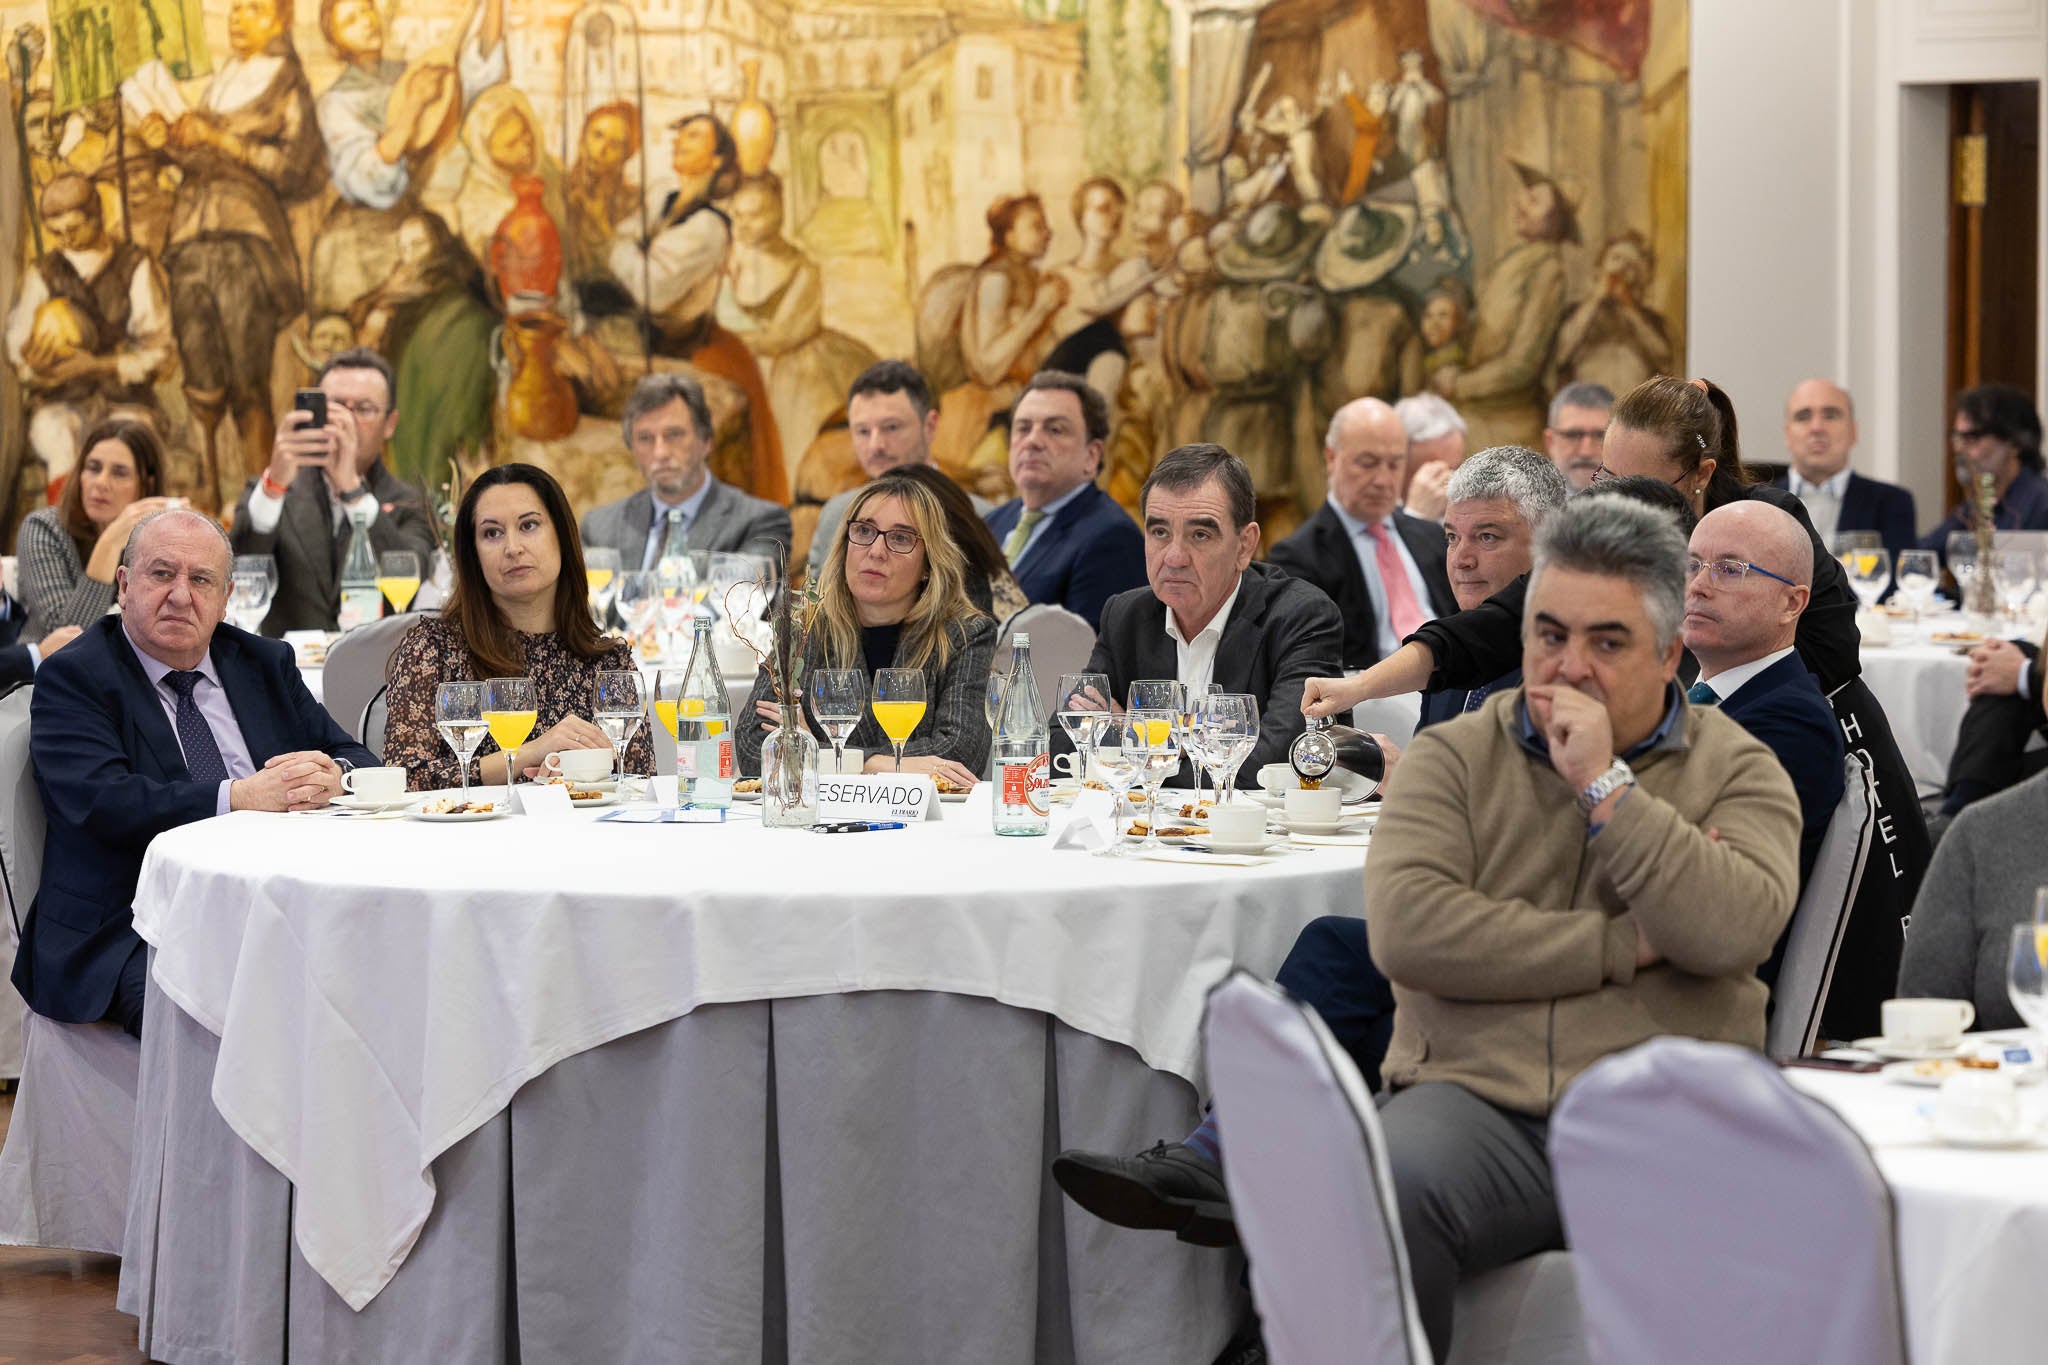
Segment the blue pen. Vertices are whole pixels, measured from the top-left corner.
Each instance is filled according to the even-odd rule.
[[[890,830],[900,830],[907,826],[902,822],[847,821],[814,826],[815,832],[824,833],[839,833]]]

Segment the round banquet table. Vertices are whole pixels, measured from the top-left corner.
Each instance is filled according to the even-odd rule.
[[[723,826],[602,822],[598,811],[453,825],[381,817],[239,813],[166,832],[150,846],[135,903],[136,928],[153,949],[120,1306],[140,1319],[143,1350],[169,1363],[280,1360],[904,1360],[1185,1362],[1213,1357],[1241,1312],[1240,1260],[1100,1223],[1061,1200],[1045,1166],[1065,1146],[1130,1150],[1185,1132],[1200,1115],[1199,1021],[1206,989],[1238,964],[1271,976],[1302,926],[1319,914],[1362,913],[1362,848],[1306,848],[1254,866],[1112,860],[991,834],[985,787],[938,822],[844,837],[764,829],[744,805]]]
[[[1786,1078],[1840,1113],[1866,1143],[1892,1195],[1908,1358],[1918,1365],[1954,1365],[2039,1359],[2048,1336],[2048,1297],[2042,1294],[2041,1272],[2048,1263],[2048,1082],[2020,1087],[2023,1113],[2043,1140],[2020,1150],[1976,1150],[1943,1145],[1931,1136],[1928,1117],[1936,1091],[1900,1084],[1881,1077],[1787,1068]]]
[[[1892,641],[1884,645],[1866,645],[1861,649],[1862,676],[1883,708],[1903,757],[1922,797],[1938,794],[1946,786],[1948,766],[1968,699],[1965,693],[1968,644],[1929,640],[1931,632],[1962,632],[1966,623],[1962,613],[1948,612],[1929,616],[1918,628],[1905,621],[1891,623]]]

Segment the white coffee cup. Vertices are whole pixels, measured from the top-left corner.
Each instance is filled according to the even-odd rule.
[[[2014,1078],[1999,1071],[1964,1070],[1945,1079],[1940,1088],[1935,1108],[1934,1122],[1937,1135],[1961,1140],[1998,1141],[2016,1137],[2021,1127],[2021,1112]]]
[[[590,748],[558,751],[555,756],[559,761],[560,773],[572,782],[594,782],[610,776],[614,765],[613,750]]]
[[[1949,1048],[1959,1044],[1962,1035],[1975,1019],[1974,1006],[1968,1001],[1938,998],[1902,998],[1884,1001],[1881,1008],[1881,1024],[1885,1041],[1929,1049]]]
[[[1052,759],[1053,770],[1061,777],[1070,780],[1074,778],[1081,760],[1077,752],[1070,751],[1054,755]]]
[[[1257,778],[1262,789],[1270,793],[1282,792],[1300,787],[1300,778],[1291,765],[1283,763],[1269,763],[1258,769]]]
[[[1267,812],[1263,806],[1246,801],[1211,806],[1208,821],[1211,844],[1218,847],[1246,847],[1260,844],[1264,836]]]
[[[1296,787],[1285,792],[1283,807],[1287,818],[1292,822],[1312,824],[1335,824],[1341,817],[1341,792],[1334,787],[1327,786],[1312,790],[1306,790]]]
[[[407,771],[404,767],[387,766],[383,767],[357,767],[342,774],[343,791],[362,799],[382,801],[398,800],[406,795]]]

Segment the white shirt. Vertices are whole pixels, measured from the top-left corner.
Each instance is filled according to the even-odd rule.
[[[1190,640],[1184,638],[1172,608],[1167,608],[1165,624],[1166,633],[1176,644],[1177,676],[1191,697],[1207,692],[1213,681],[1214,663],[1220,640],[1241,589],[1242,576],[1239,582],[1209,622]]]
[[[1702,672],[1697,681],[1709,685],[1723,703],[1743,686],[1778,662],[1794,653],[1794,649],[1789,646],[1749,662],[1734,666],[1712,675]]]
[[[1805,504],[1816,532],[1825,543],[1837,529],[1842,502],[1852,472],[1846,465],[1841,471],[1821,483],[1813,483],[1801,477],[1795,469],[1787,471],[1788,488]]]
[[[1374,614],[1378,654],[1383,658],[1397,651],[1401,642],[1394,629],[1386,591],[1380,578],[1376,545],[1367,531],[1369,523],[1355,519],[1331,498],[1329,505],[1346,530],[1358,561]],[[1436,617],[1426,580],[1392,518],[1388,517],[1381,523],[1404,568],[1425,621]]]
[[[670,504],[663,501],[649,490],[653,505],[653,515],[641,566],[643,570],[655,570],[666,541],[666,525],[668,514],[671,510],[681,511],[682,531],[686,542],[691,529],[713,484],[711,477],[707,472],[697,491],[678,503]]]
[[[366,481],[360,485],[357,493],[345,501],[336,497],[331,483],[324,484],[328,494],[332,529],[339,532],[349,512],[360,507],[364,518],[362,524],[366,527],[375,521],[382,506]],[[249,495],[248,517],[250,526],[258,535],[268,535],[275,531],[281,518],[285,499],[270,494],[259,476]]]

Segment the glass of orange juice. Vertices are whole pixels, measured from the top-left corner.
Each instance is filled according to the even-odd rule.
[[[517,778],[517,750],[529,738],[537,723],[538,715],[534,687],[531,679],[502,677],[486,680],[483,718],[492,738],[506,755],[506,784],[509,792]]]
[[[405,612],[418,592],[421,582],[421,566],[419,556],[413,551],[387,551],[380,554],[378,561],[378,586],[395,614]]]
[[[877,669],[870,706],[877,723],[894,746],[897,770],[901,770],[903,746],[926,714],[927,706],[926,680],[922,669]]]

